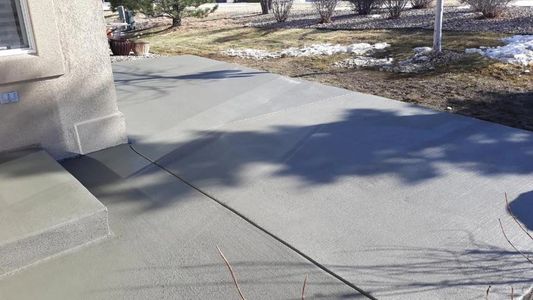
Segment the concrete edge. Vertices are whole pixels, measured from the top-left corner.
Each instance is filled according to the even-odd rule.
[[[71,252],[76,251],[88,245],[105,239],[112,236],[109,226],[108,219],[108,209],[104,207],[96,212],[55,226],[46,230],[13,242],[5,244],[0,246],[0,279],[13,274],[37,264]]]

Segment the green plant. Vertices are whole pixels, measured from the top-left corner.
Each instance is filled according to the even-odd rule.
[[[200,5],[213,2],[213,0],[111,0],[111,6],[114,10],[118,6],[122,5],[127,8],[135,12],[141,12],[149,16],[166,16],[172,18],[172,27],[177,27],[181,25],[182,18],[185,14],[186,8],[191,7],[198,9]],[[209,9],[209,13],[213,12]]]
[[[203,18],[207,17],[210,14],[216,11],[218,7],[218,4],[210,8],[209,7],[201,8],[202,7],[194,8],[190,8],[185,10],[183,15],[188,17]]]
[[[124,7],[133,11],[138,11],[145,12],[150,10],[153,2],[153,0],[109,0],[111,7],[111,8],[114,12],[118,6],[124,6]]]

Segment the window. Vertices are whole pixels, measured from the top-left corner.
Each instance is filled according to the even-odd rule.
[[[34,52],[35,48],[31,31],[31,25],[29,21],[26,4],[25,0],[0,0],[0,55],[4,55],[24,53]]]
[[[57,20],[63,20],[56,17],[55,2],[64,2],[53,0],[0,0],[0,45],[5,49],[0,51],[0,85],[30,80],[55,77],[65,74],[65,66],[58,24]],[[11,37],[8,43],[8,37],[15,36],[15,44]],[[69,0],[73,2],[82,0]]]

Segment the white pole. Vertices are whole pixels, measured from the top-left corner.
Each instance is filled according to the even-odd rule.
[[[434,36],[433,49],[435,53],[441,53],[442,49],[442,26],[443,12],[444,0],[437,0],[436,2],[435,13],[435,21]]]

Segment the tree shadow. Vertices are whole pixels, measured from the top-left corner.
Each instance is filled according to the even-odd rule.
[[[517,198],[509,203],[509,213],[513,214],[527,229],[533,231],[533,191],[520,194]]]
[[[157,98],[168,94],[168,91],[175,87],[176,83],[183,82],[212,81],[216,81],[235,78],[246,78],[261,74],[266,74],[266,72],[260,71],[246,71],[235,69],[228,69],[208,71],[203,71],[190,74],[178,75],[174,76],[159,72],[153,71],[149,71],[137,64],[124,63],[126,64],[115,64],[114,69],[115,82],[117,90],[124,95],[135,93],[141,88],[145,94],[149,90],[152,100],[157,100]],[[125,96],[123,102],[128,102],[128,96]],[[144,62],[150,64],[150,59]]]
[[[461,290],[465,288],[479,290],[479,297],[483,296],[486,289],[492,285],[492,296],[507,296],[509,285],[516,288],[529,286],[533,281],[527,274],[531,274],[531,265],[518,253],[487,244],[479,243],[473,243],[471,248],[464,249],[451,247],[442,248],[420,247],[383,247],[353,252],[353,255],[364,256],[369,254],[387,257],[396,262],[384,263],[363,263],[351,266],[337,265],[327,265],[341,274],[349,275],[364,274],[364,279],[358,283],[379,296],[397,296],[429,293],[428,297],[439,295],[432,292],[448,289],[456,289],[457,296],[461,295]],[[523,253],[529,255],[533,254],[530,250]]]
[[[442,175],[441,163],[449,164],[465,171],[473,172],[480,176],[491,177],[509,174],[533,174],[533,141],[529,132],[511,131],[504,127],[488,123],[478,123],[474,126],[467,126],[470,121],[465,119],[456,119],[452,122],[450,116],[445,113],[401,115],[394,112],[371,109],[352,109],[344,112],[343,118],[330,122],[323,122],[302,126],[280,125],[265,126],[259,131],[237,130],[242,127],[237,123],[229,130],[215,130],[195,133],[196,138],[184,143],[176,144],[174,150],[159,158],[157,162],[183,172],[193,181],[219,182],[224,184],[239,185],[239,173],[250,165],[268,163],[276,166],[276,171],[269,175],[276,177],[296,177],[310,185],[330,184],[344,177],[361,177],[383,175],[391,176],[407,185],[420,183]],[[150,150],[164,145],[139,143],[149,156]],[[502,149],[514,149],[509,153],[502,153]]]
[[[511,127],[524,129],[533,130],[533,123],[531,116],[533,113],[533,92],[498,92],[484,91],[482,96],[472,100],[468,99],[451,99],[447,104],[451,107],[453,107],[455,112],[461,114],[475,117],[476,118],[506,125]]]

